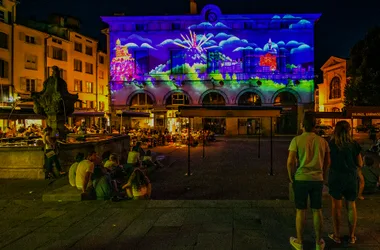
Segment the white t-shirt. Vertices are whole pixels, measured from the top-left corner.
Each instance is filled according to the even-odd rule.
[[[83,160],[78,164],[76,174],[76,186],[78,189],[82,189],[84,184],[85,178],[87,172],[93,173],[94,171],[94,165],[91,161],[87,160]],[[90,179],[87,186],[88,187],[92,186],[92,182],[91,179]]]
[[[313,132],[303,132],[301,135],[294,137],[289,146],[289,151],[297,152],[297,156],[299,163],[298,168],[295,174],[295,180],[306,181],[323,181],[323,169],[324,161],[326,153],[330,152],[329,146],[327,141],[323,138],[317,135]]]
[[[72,164],[69,170],[69,182],[71,186],[76,187],[76,175],[77,167],[79,163],[77,162],[76,162]]]

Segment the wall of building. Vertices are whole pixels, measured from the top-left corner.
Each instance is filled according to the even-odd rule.
[[[295,103],[302,106],[301,110],[314,104],[314,23],[320,15],[223,15],[218,7],[208,4],[199,15],[148,17],[127,17],[123,16],[103,17],[103,21],[109,24],[110,74],[113,105],[116,109],[137,108],[129,102],[138,93],[145,93],[151,97],[153,104],[146,105],[145,109],[153,109],[157,107],[165,107],[167,98],[173,93],[180,92],[188,96],[190,105],[203,105],[203,99],[210,93],[217,93],[222,96],[226,105],[238,105],[240,98],[246,93],[250,93],[261,100],[262,106],[285,105],[285,99],[281,98],[283,92],[293,97]]]
[[[3,106],[8,106],[10,101],[14,100],[11,95],[12,75],[11,66],[12,66],[11,62],[12,52],[12,17],[14,17],[14,12],[13,14],[15,4],[13,1],[3,0],[0,6],[0,53],[0,104]],[[1,127],[1,120],[0,125]]]

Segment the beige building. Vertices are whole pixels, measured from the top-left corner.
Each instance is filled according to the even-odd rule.
[[[315,97],[316,111],[323,112],[341,112],[344,105],[344,90],[346,83],[346,68],[347,60],[333,56],[320,68],[323,73],[323,82],[318,85],[318,88],[315,92]]]
[[[21,24],[13,24],[14,34],[13,44],[14,48],[13,63],[12,65],[11,39],[8,31],[12,34],[12,25],[0,23],[0,34],[0,81],[3,106],[9,106],[18,98],[28,98],[32,92],[43,90],[43,81],[50,75],[52,66],[58,66],[61,71],[61,76],[67,83],[69,92],[78,93],[80,101],[75,104],[76,110],[76,119],[69,119],[69,123],[85,119],[92,124],[105,124],[101,114],[94,115],[94,112],[102,111],[107,112],[109,107],[108,100],[108,55],[104,52],[98,51],[98,41],[77,32],[75,28],[79,26],[79,22],[73,18],[66,18],[59,16],[55,16],[49,21],[53,23],[48,25],[31,21]],[[18,104],[22,106],[32,106],[31,101]],[[0,127],[6,128],[8,122],[3,120]],[[11,79],[13,68],[13,82]],[[15,88],[11,89],[12,83]]]
[[[331,56],[321,68],[321,70],[323,73],[323,82],[319,84],[315,91],[315,111],[320,112],[341,112],[344,107],[344,91],[347,81],[347,59]],[[320,119],[321,124],[334,126],[338,120],[334,119]],[[352,122],[354,129],[358,124],[362,124],[361,120],[354,119]]]
[[[1,0],[0,3],[0,107],[7,106],[13,101],[13,96],[10,94],[13,92],[12,87],[12,59],[11,61],[13,51],[12,48],[12,24],[15,19],[15,1],[7,0]],[[0,119],[0,128],[5,126],[4,121]]]

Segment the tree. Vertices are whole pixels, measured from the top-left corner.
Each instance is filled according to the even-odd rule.
[[[380,52],[380,27],[378,26],[368,31],[365,38],[354,45],[350,52],[350,59],[348,62],[348,71],[347,73],[348,77],[346,86],[344,90],[345,98],[344,102],[346,106],[380,106]]]

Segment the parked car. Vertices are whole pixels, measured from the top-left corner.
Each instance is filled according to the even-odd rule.
[[[322,125],[317,125],[315,129],[316,134],[317,134],[323,137],[330,137],[328,136],[332,135],[333,131],[333,127],[329,125],[325,125],[321,124]]]
[[[368,125],[360,124],[362,125],[358,125],[355,130],[356,130],[357,133],[362,132],[369,132],[373,128],[376,133],[380,132],[380,126],[379,126],[380,124]]]

